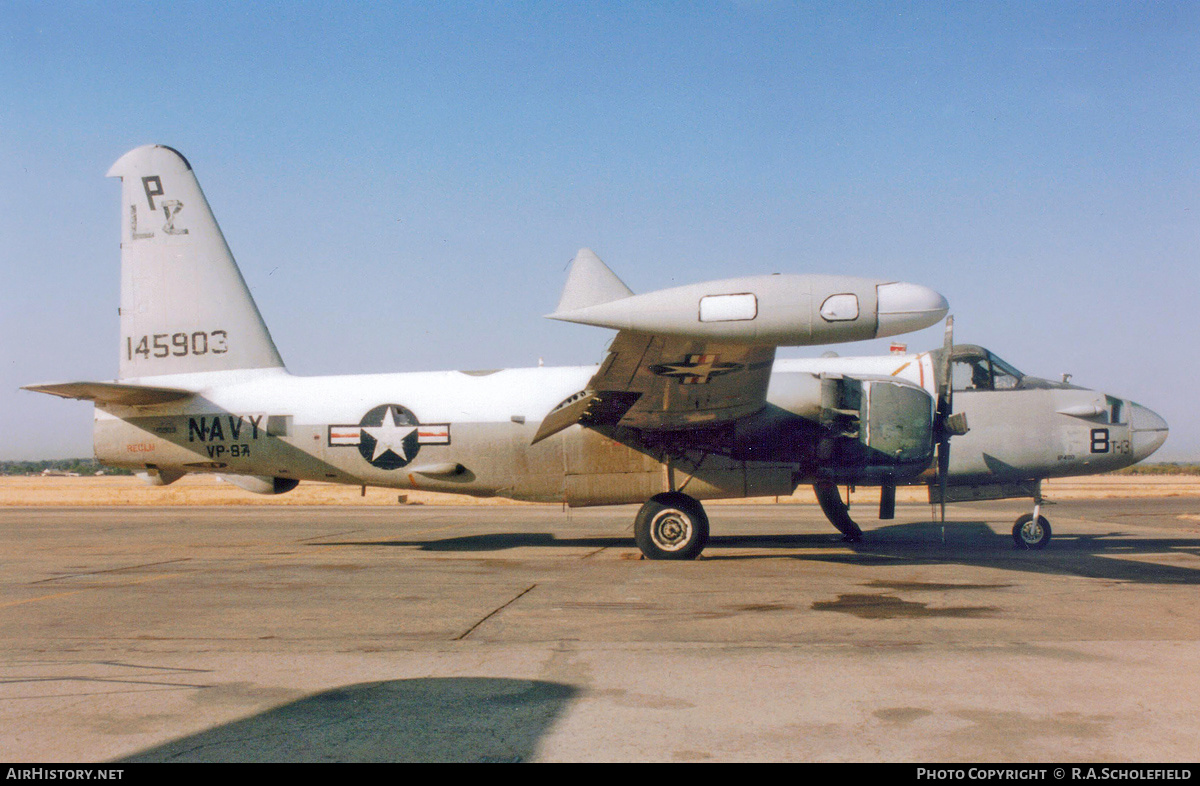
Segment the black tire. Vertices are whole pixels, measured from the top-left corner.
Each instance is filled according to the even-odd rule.
[[[843,536],[844,541],[854,543],[862,542],[863,532],[850,516],[848,507],[841,497],[838,486],[830,481],[819,481],[813,484],[813,488],[821,508],[827,519]]]
[[[1039,516],[1035,524],[1033,514],[1026,514],[1017,519],[1012,531],[1014,542],[1018,549],[1039,550],[1044,548],[1051,540],[1052,532],[1049,522],[1045,517]]]
[[[707,544],[709,535],[709,522],[701,504],[690,496],[679,492],[668,492],[656,495],[643,505],[636,516],[634,526],[635,541],[646,558],[657,560],[692,560],[697,558]]]

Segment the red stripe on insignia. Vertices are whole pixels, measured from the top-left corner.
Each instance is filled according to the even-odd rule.
[[[418,439],[423,444],[449,444],[450,440],[450,426],[446,424],[441,425],[435,424],[422,426],[418,428]]]

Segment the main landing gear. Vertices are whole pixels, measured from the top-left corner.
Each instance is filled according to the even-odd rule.
[[[635,541],[646,558],[658,560],[695,560],[707,544],[709,536],[709,522],[702,505],[695,499],[680,492],[658,493],[642,506],[635,519],[634,528]]]
[[[693,560],[699,557],[709,540],[709,522],[701,503],[682,492],[666,492],[654,496],[641,507],[634,521],[635,541],[645,558],[656,560]],[[863,536],[862,531],[849,515],[849,508],[841,496],[838,486],[831,482],[814,483],[814,490],[823,512],[847,542],[859,542]],[[1051,524],[1040,512],[1042,502],[1040,498],[1035,500],[1034,511],[1017,519],[1012,531],[1015,546],[1020,549],[1037,550],[1045,548],[1052,538]]]

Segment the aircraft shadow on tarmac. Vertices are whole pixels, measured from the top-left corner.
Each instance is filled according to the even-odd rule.
[[[1200,584],[1200,569],[1140,560],[1138,556],[1168,554],[1200,557],[1200,537],[1130,537],[1119,530],[1099,535],[1056,534],[1052,543],[1042,551],[1015,550],[1010,534],[996,532],[984,521],[961,521],[949,522],[919,521],[887,525],[867,530],[861,543],[845,543],[838,534],[747,534],[711,536],[702,559],[708,561],[785,558],[862,565],[901,562],[912,565],[949,562],[966,565],[1148,584]],[[493,552],[519,548],[633,548],[632,536],[570,538],[548,533],[524,532],[484,534],[449,538],[352,542],[320,541],[312,546],[409,547],[431,552]]]
[[[1137,559],[1150,555],[1183,555],[1200,558],[1200,537],[1131,537],[1119,530],[1096,535],[1057,534],[1045,550],[1029,551],[1015,548],[1010,533],[997,533],[984,521],[946,523],[944,530],[941,523],[929,521],[889,525],[865,531],[863,543],[845,544],[853,553],[839,549],[828,554],[808,553],[794,555],[795,559],[855,564],[897,562],[913,565],[925,563],[949,563],[1055,575],[1070,575],[1104,580],[1150,584],[1200,584],[1200,563],[1194,568]],[[712,538],[709,547],[724,545],[746,547],[758,539],[752,538],[730,538],[727,544],[720,538]]]
[[[578,691],[561,683],[492,678],[422,678],[350,685],[324,692],[134,754],[121,762],[517,762],[532,759],[538,744]]]

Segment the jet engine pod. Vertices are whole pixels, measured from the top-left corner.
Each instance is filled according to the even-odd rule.
[[[166,486],[182,478],[185,472],[179,470],[165,469],[161,469],[154,465],[146,465],[145,471],[136,472],[135,476],[148,485],[155,486]]]
[[[897,334],[932,326],[948,313],[948,303],[939,293],[921,285],[844,276],[808,275],[769,275],[729,279],[660,290],[554,312],[550,318],[622,330],[749,344],[796,346],[847,342]]]

